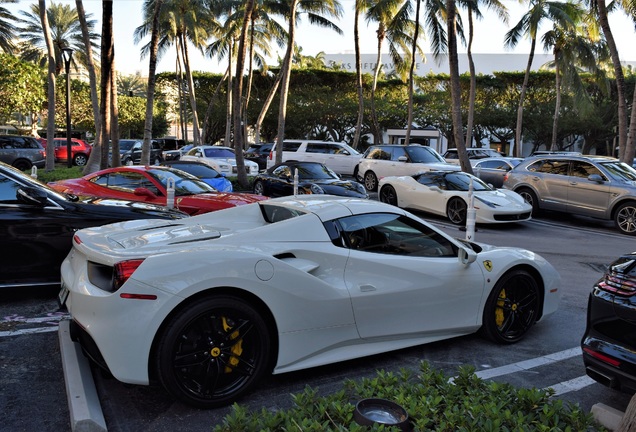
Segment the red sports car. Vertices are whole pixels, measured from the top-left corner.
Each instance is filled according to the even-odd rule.
[[[178,170],[167,167],[153,166],[126,166],[105,169],[80,178],[64,180],[48,183],[51,187],[59,192],[83,196],[90,196],[125,199],[163,205],[167,205],[167,184],[171,178],[174,182],[174,188],[175,192],[174,207],[191,215],[195,215],[263,200],[265,197],[253,194],[220,192],[194,176]]]

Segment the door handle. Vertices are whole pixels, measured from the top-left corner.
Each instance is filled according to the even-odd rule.
[[[374,286],[369,284],[362,284],[364,285],[360,285],[359,288],[361,292],[369,292],[377,290],[378,289]]]

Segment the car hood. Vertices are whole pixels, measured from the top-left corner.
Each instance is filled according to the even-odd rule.
[[[248,204],[264,200],[269,198],[260,195],[245,193],[238,193],[221,192],[217,193],[206,193],[182,196],[177,196],[176,201],[187,198],[193,206],[196,202],[200,202],[202,205],[206,202],[225,203],[230,207]]]
[[[179,219],[188,217],[187,214],[179,210],[148,203],[116,199],[92,197],[80,197],[76,204],[80,205],[83,211],[97,213],[102,216],[108,215],[124,219],[152,218]]]
[[[480,198],[497,206],[525,208],[531,209],[531,206],[519,195],[512,191],[501,189],[491,191],[478,191],[474,193],[474,196],[479,199]]]
[[[314,180],[304,180],[303,182],[308,185],[311,184],[317,184],[328,194],[334,195],[358,197],[366,198],[368,195],[362,186],[347,180],[329,179],[318,179]]]

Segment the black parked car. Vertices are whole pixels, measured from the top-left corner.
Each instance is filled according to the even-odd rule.
[[[254,177],[253,185],[254,193],[271,197],[294,195],[294,176],[297,169],[298,175],[298,194],[326,194],[362,198],[369,198],[363,185],[355,181],[341,179],[339,175],[323,164],[316,162],[288,161],[275,165]]]
[[[141,159],[143,140],[127,139],[119,139],[120,155],[120,160],[122,165],[132,165],[140,163]],[[163,159],[163,153],[160,144],[153,139],[150,143],[151,146],[150,151],[150,165],[159,165]]]
[[[273,146],[273,143],[262,143],[260,144],[251,144],[249,148],[246,151],[244,156],[246,160],[250,160],[257,163],[260,171],[266,169],[267,163],[267,158],[268,158]]]
[[[611,264],[605,274],[594,286],[589,298],[586,330],[582,340],[583,359],[587,375],[604,385],[628,393],[636,393],[636,251],[622,256]]]
[[[77,197],[60,194],[20,171],[0,162],[0,236],[2,243],[0,250],[0,288],[26,286],[56,285],[60,283],[60,265],[71,249],[73,236],[76,230],[125,220],[162,218],[167,219],[176,219],[188,216],[182,212],[144,203],[95,198],[80,202]]]

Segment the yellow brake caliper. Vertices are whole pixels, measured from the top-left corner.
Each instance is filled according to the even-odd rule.
[[[506,294],[504,289],[502,289],[499,295],[497,302],[497,306],[495,310],[496,326],[501,327],[504,321],[504,312],[503,308],[504,304],[504,300],[506,299]]]
[[[239,362],[239,358],[242,353],[242,339],[236,342],[232,347],[231,351],[233,355],[228,359],[228,366],[225,367],[225,373],[231,373],[233,369],[231,368],[238,366]],[[222,321],[223,327],[226,332],[230,332],[233,328],[227,323],[227,319],[223,316]],[[230,339],[235,340],[240,337],[238,330],[230,333]]]

